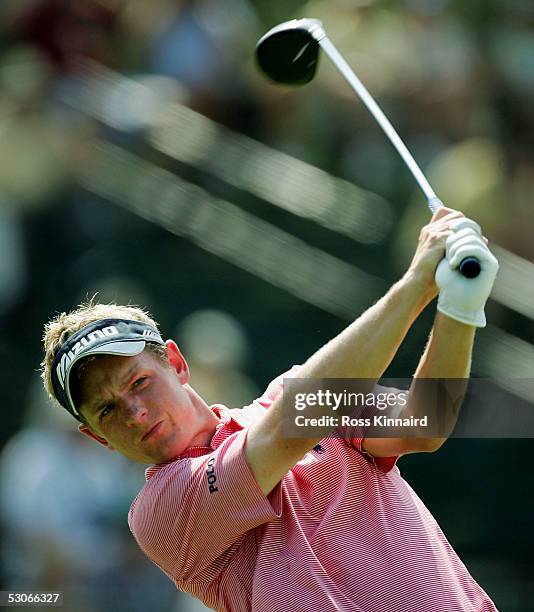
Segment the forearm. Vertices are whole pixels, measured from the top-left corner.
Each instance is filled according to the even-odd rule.
[[[468,378],[470,373],[471,358],[476,328],[459,322],[437,311],[435,320],[428,344],[421,358],[413,378]]]
[[[429,414],[432,421],[438,424],[439,436],[428,438],[429,450],[437,450],[452,432],[455,426],[468,382],[470,371],[472,351],[476,328],[459,322],[437,311],[435,322],[426,348],[417,367],[411,387],[407,409],[409,414],[419,418]],[[424,379],[435,379],[436,382],[425,382]]]

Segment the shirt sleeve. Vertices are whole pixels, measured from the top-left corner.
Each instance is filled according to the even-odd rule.
[[[343,435],[343,428],[339,428],[339,432],[347,444],[353,448],[368,460],[371,461],[380,472],[386,473],[393,469],[399,457],[398,455],[389,457],[376,457],[364,450],[362,446],[366,431],[366,427],[361,427],[359,428],[347,428],[353,430],[356,435],[357,436]],[[375,388],[375,392],[389,392],[397,394],[406,392],[400,389],[389,387],[385,387],[377,384]],[[392,414],[392,416],[397,416],[397,414]]]
[[[386,473],[392,470],[400,456],[382,457],[376,457],[365,451],[362,447],[364,438],[351,438],[344,441],[353,448],[369,461],[373,463],[378,470],[383,473]]]
[[[279,397],[283,390],[283,382],[285,378],[295,377],[300,367],[299,365],[294,365],[288,370],[271,381],[262,396],[253,401],[253,405],[256,404],[261,406],[266,409],[270,408],[274,401]]]
[[[279,486],[266,498],[262,492],[244,457],[244,446],[248,429],[244,429],[228,438],[214,451],[203,456],[179,460],[164,467],[150,479],[132,505],[129,516],[130,528],[142,551],[175,582],[212,581],[224,568],[232,555],[242,542],[247,532],[281,516],[281,494]]]

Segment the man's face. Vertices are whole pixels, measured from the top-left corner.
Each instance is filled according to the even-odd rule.
[[[79,387],[80,394],[79,409],[87,422],[87,426],[81,424],[80,431],[133,460],[145,463],[160,463],[173,459],[190,446],[207,445],[218,421],[217,417],[187,383],[189,376],[186,363],[175,344],[167,342],[169,366],[147,351],[131,357],[99,355],[84,368]]]

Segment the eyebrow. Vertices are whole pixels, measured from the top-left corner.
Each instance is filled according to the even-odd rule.
[[[121,391],[125,387],[129,385],[134,378],[138,375],[139,371],[143,369],[135,365],[128,369],[123,377],[121,377],[121,382],[119,388]],[[89,402],[86,408],[86,412],[92,415],[96,414],[99,410],[108,400],[104,397],[97,395],[93,400]]]

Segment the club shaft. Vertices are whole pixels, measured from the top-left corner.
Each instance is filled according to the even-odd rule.
[[[394,128],[363,84],[358,78],[339,52],[326,35],[322,35],[318,41],[321,47],[374,117],[409,169],[427,199],[428,206],[433,214],[443,204],[434,191],[423,173]]]

